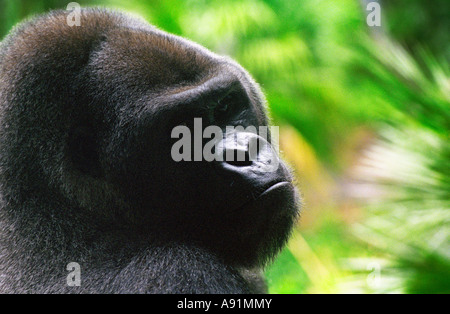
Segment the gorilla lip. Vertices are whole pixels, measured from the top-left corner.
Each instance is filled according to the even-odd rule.
[[[290,182],[286,181],[282,181],[271,186],[258,196],[257,200],[264,200],[265,203],[273,203],[274,208],[279,209],[274,212],[277,216],[292,216],[294,213],[296,217],[298,213],[298,208],[297,204],[298,200],[297,194],[294,185]]]
[[[270,193],[275,190],[284,187],[282,186],[290,185],[291,183],[287,181],[281,181],[283,182],[279,182],[272,185],[268,188],[262,193],[258,196],[260,197],[266,194]]]
[[[253,203],[258,202],[263,199],[269,198],[276,197],[274,194],[280,193],[281,194],[291,194],[294,199],[295,195],[294,190],[292,183],[287,181],[282,181],[271,185],[270,187],[265,190],[254,199],[249,202],[250,204]],[[283,199],[285,199],[284,196]]]

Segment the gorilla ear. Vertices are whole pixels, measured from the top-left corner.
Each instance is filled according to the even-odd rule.
[[[98,151],[95,137],[95,133],[91,127],[85,126],[76,126],[70,131],[68,142],[68,155],[75,168],[83,173],[97,177],[101,175],[101,170]]]

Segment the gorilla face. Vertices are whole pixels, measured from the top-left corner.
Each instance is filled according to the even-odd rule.
[[[1,60],[3,67],[0,78],[4,85],[1,103],[3,108],[2,135],[4,142],[2,162],[4,166],[3,180],[16,182],[26,197],[38,194],[55,200],[67,207],[71,215],[83,216],[98,228],[108,228],[118,233],[131,234],[157,242],[191,243],[208,249],[231,264],[249,266],[263,263],[280,249],[286,240],[297,215],[298,197],[288,170],[281,161],[275,171],[261,171],[261,165],[276,162],[266,149],[259,150],[257,159],[241,161],[174,161],[171,151],[178,139],[172,137],[173,128],[186,125],[194,134],[194,119],[201,118],[201,131],[210,126],[218,126],[225,133],[227,127],[268,126],[264,100],[259,88],[246,71],[230,59],[219,56],[187,40],[162,32],[143,22],[123,15],[97,10],[84,10],[80,27],[67,27],[64,13],[55,13],[17,30],[15,36],[24,41],[25,45],[7,45]],[[221,154],[234,153],[240,150],[247,150],[251,141],[258,140],[266,146],[270,143],[253,134],[246,133],[224,139]],[[24,92],[8,97],[19,89]],[[210,139],[202,139],[204,144]]]

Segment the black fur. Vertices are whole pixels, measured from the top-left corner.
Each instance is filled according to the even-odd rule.
[[[81,27],[69,27],[66,22],[67,11],[56,11],[20,24],[0,45],[0,293],[262,293],[265,287],[258,270],[277,253],[285,243],[297,215],[298,199],[291,177],[283,164],[275,174],[257,174],[250,168],[218,162],[174,162],[170,155],[172,127],[184,123],[190,124],[196,116],[216,125],[268,125],[264,101],[258,86],[242,68],[228,58],[217,56],[199,45],[161,31],[138,19],[101,9],[82,9]],[[81,287],[71,287],[66,285],[66,265],[75,261],[81,265]],[[217,103],[229,101],[228,112],[220,117],[212,114]],[[276,183],[287,181],[287,185],[271,193],[261,194]]]

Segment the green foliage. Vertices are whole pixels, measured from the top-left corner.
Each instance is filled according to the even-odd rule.
[[[384,196],[372,203],[368,209],[368,217],[362,223],[353,225],[353,234],[381,251],[389,263],[384,267],[386,272],[384,282],[402,282],[401,287],[383,284],[383,292],[438,293],[450,293],[449,281],[450,277],[450,191],[449,142],[437,134],[420,128],[400,130],[396,128],[387,128],[382,133],[382,139],[367,152],[360,170],[359,174],[383,192]]]
[[[397,0],[395,1],[384,1],[383,3],[386,7],[386,21],[389,32],[396,39],[410,48],[414,48],[418,45],[425,45],[431,49],[436,56],[450,56],[450,2],[447,0],[435,0],[431,3],[427,3],[422,0]]]

